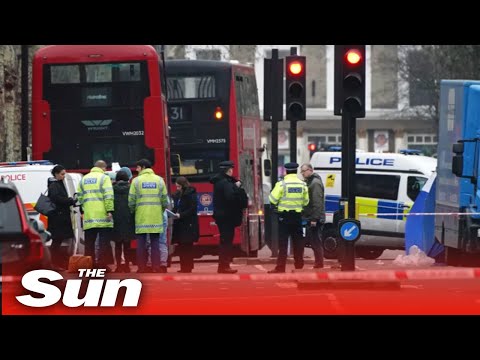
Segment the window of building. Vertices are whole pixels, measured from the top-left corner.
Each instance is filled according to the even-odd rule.
[[[435,156],[437,149],[437,145],[438,139],[437,135],[431,134],[407,134],[407,148],[410,149],[420,150],[423,155],[430,156]]]

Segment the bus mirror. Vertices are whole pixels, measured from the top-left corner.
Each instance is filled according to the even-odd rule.
[[[173,174],[174,175],[178,175],[180,171],[180,164],[179,155],[177,154],[172,154],[170,157],[171,170]]]
[[[454,155],[452,161],[452,173],[456,175],[458,177],[462,177],[463,171],[463,155]],[[457,145],[456,143],[454,146]]]
[[[271,176],[272,170],[272,164],[270,159],[264,159],[264,172],[265,176]]]
[[[457,144],[453,144],[453,146],[452,151],[456,154],[463,154],[464,150],[464,144],[462,143],[455,143]]]

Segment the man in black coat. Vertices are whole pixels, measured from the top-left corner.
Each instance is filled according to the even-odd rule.
[[[61,253],[61,246],[64,240],[69,239],[73,243],[74,234],[71,219],[70,206],[75,205],[76,201],[71,197],[69,197],[64,184],[64,179],[66,175],[66,169],[61,165],[56,165],[51,172],[54,177],[49,179],[48,184],[48,195],[52,201],[56,206],[56,211],[48,217],[48,230],[51,234],[52,238],[52,243],[50,249],[52,260],[52,264],[55,271],[65,271],[67,263],[66,257]]]
[[[214,184],[213,201],[214,212],[213,216],[220,232],[219,258],[218,273],[227,273],[232,274],[238,271],[230,268],[230,264],[232,257],[232,247],[235,227],[241,225],[243,212],[239,205],[240,188],[241,182],[236,180],[233,176],[234,163],[230,161],[219,162],[220,172],[209,181]]]

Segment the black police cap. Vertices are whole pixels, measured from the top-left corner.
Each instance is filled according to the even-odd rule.
[[[232,161],[223,161],[221,162],[220,162],[218,166],[220,167],[218,168],[225,169],[234,168],[234,162]]]
[[[284,166],[286,170],[296,170],[299,166],[299,164],[294,162],[291,162],[284,165]]]

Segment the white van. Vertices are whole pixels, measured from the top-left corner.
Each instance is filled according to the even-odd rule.
[[[356,243],[356,255],[368,259],[374,259],[380,256],[385,249],[405,249],[405,226],[406,218],[404,214],[408,213],[423,186],[434,171],[436,171],[437,159],[419,155],[414,152],[405,151],[403,154],[362,152],[356,152],[356,175],[355,179],[356,193],[356,217],[361,221],[362,229],[362,235]],[[317,152],[312,155],[311,164],[316,172],[321,176],[325,189],[326,224],[323,233],[325,257],[335,259],[338,245],[336,230],[333,225],[335,216],[337,221],[341,191],[341,152]]]
[[[40,214],[33,209],[41,193],[46,192],[48,185],[48,179],[52,177],[51,171],[55,165],[47,160],[40,160],[38,161],[0,162],[0,177],[4,177],[15,184],[19,192],[27,210],[31,218],[39,219],[44,223],[46,228],[48,227],[48,218]],[[73,254],[76,249],[78,254],[83,254],[84,240],[84,233],[82,228],[80,208],[73,208],[72,215],[72,222],[75,238],[74,243],[65,243],[61,246],[66,246],[69,255]],[[83,175],[79,173],[75,173],[67,172],[65,179],[65,186],[69,197],[73,197],[76,191],[78,185]]]

